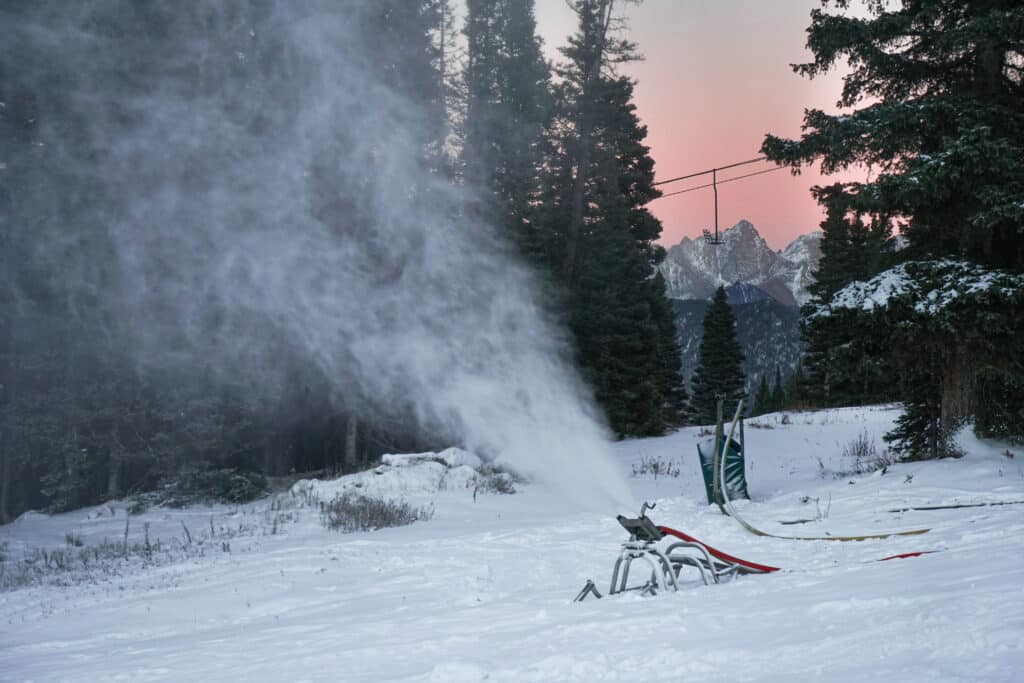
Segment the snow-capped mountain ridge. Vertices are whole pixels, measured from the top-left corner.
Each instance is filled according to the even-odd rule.
[[[722,234],[722,244],[716,247],[700,239],[683,238],[680,243],[669,248],[665,259],[659,267],[666,283],[668,297],[675,299],[707,299],[718,286],[739,283],[757,286],[782,303],[789,305],[802,305],[809,297],[806,287],[814,281],[812,275],[820,258],[820,231],[799,236],[781,252],[773,251],[749,221],[742,220]]]

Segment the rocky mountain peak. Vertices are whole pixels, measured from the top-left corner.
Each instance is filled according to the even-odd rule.
[[[722,244],[717,246],[709,244],[704,240],[686,238],[669,249],[660,269],[666,281],[668,296],[674,299],[707,299],[719,285],[741,283],[758,287],[783,304],[800,305],[808,299],[807,287],[812,281],[811,273],[816,269],[820,255],[820,232],[799,236],[779,254],[770,248],[751,222],[743,219],[722,233]]]

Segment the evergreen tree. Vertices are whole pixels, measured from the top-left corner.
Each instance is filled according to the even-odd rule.
[[[1024,268],[1024,86],[1020,51],[1024,40],[1024,6],[1015,0],[992,0],[958,3],[935,0],[904,0],[896,6],[871,2],[868,20],[814,10],[807,43],[816,60],[794,68],[810,78],[826,71],[844,56],[852,65],[839,105],[857,109],[843,116],[808,110],[801,139],[795,141],[766,136],[762,149],[770,159],[796,167],[819,158],[826,173],[862,163],[882,170],[869,182],[848,184],[827,197],[836,203],[835,220],[841,211],[900,219],[908,247],[895,255],[907,268],[887,271],[888,294],[859,312],[845,305],[865,288],[843,283],[859,276],[844,270],[842,257],[830,260],[811,319],[833,318],[825,323],[829,336],[812,343],[818,354],[827,344],[846,351],[853,362],[866,355],[872,372],[884,371],[886,354],[891,360],[906,411],[892,439],[907,456],[932,457],[945,453],[948,436],[965,420],[973,419],[983,431],[997,423],[1002,434],[1024,434],[1024,424],[1019,420],[1021,351],[1019,343],[1000,347],[992,339],[1006,339],[1022,314],[1016,296],[1000,297],[1002,308],[993,305],[992,290],[956,289],[952,297],[974,302],[981,310],[970,311],[958,305],[930,306],[957,276],[982,284],[997,279],[1009,282]],[[850,364],[828,358],[823,366],[828,372],[849,373]],[[1007,398],[1003,405],[981,399],[996,395]],[[907,301],[916,301],[920,309],[905,309]],[[978,334],[978,322],[989,334]]]
[[[766,376],[762,375],[759,382],[751,411],[751,415],[755,416],[764,414],[770,412],[770,408],[771,396]]]
[[[793,374],[786,383],[785,392],[785,404],[782,409],[800,409],[805,407],[809,404],[808,381],[803,366],[803,360],[800,359]]]
[[[538,248],[532,208],[537,203],[544,134],[551,112],[552,100],[549,69],[542,56],[540,40],[537,36],[533,0],[468,0],[465,33],[468,44],[468,60],[465,73],[467,99],[462,159],[466,181],[484,188],[483,205],[478,208],[482,218],[492,222],[509,234],[525,254],[535,257]]]
[[[785,389],[782,382],[780,367],[777,365],[775,371],[775,376],[770,395],[768,412],[776,412],[782,410],[785,404],[786,399],[785,394]]]
[[[853,405],[890,400],[894,394],[896,377],[882,343],[874,336],[849,339],[849,329],[836,318],[812,315],[819,306],[830,301],[834,294],[852,281],[865,280],[875,275],[892,262],[893,256],[890,222],[885,216],[861,214],[859,196],[852,184],[838,184],[813,189],[814,196],[826,207],[826,217],[822,223],[821,259],[814,274],[815,282],[808,288],[813,298],[804,307],[801,334],[806,344],[809,376],[808,395],[817,405]]]
[[[376,0],[356,10],[364,35],[373,36],[372,40],[366,43],[372,53],[368,61],[381,85],[402,94],[408,101],[416,104],[415,114],[418,120],[411,122],[410,128],[418,133],[423,149],[423,162],[427,167],[440,171],[447,165],[443,148],[447,135],[447,90],[443,70],[446,66],[442,58],[443,45],[435,35],[447,24],[444,0]]]
[[[305,87],[337,87],[325,71],[305,68],[317,46],[294,47],[294,31],[337,12],[336,18],[370,36],[355,68],[373,70],[374,98],[349,102],[353,110],[406,99],[416,104],[394,108],[429,169],[437,169],[444,120],[437,40],[439,0],[340,2],[333,8],[295,5],[296,21],[283,23],[279,8],[264,2],[168,3],[115,0],[85,5],[71,17],[56,3],[7,3],[0,6],[0,155],[6,167],[0,187],[0,523],[28,508],[62,509],[174,483],[185,471],[259,469],[272,474],[334,466],[343,440],[337,394],[369,424],[359,435],[369,456],[410,441],[408,426],[408,412],[368,405],[339,366],[327,389],[309,391],[319,374],[308,361],[296,361],[300,387],[292,393],[223,365],[235,356],[217,348],[216,334],[204,335],[207,321],[193,320],[195,340],[163,299],[158,306],[125,305],[146,293],[124,291],[126,264],[115,244],[128,232],[159,241],[160,211],[136,211],[180,192],[200,207],[205,192],[218,195],[216,222],[244,239],[255,237],[260,219],[252,208],[237,222],[222,199],[243,183],[234,165],[245,140],[276,140],[275,122],[297,116]],[[365,133],[348,124],[343,107],[333,132],[341,140],[311,155],[306,196],[322,225],[342,239],[379,241],[366,195],[367,166],[381,162],[377,147],[361,159],[340,161],[333,151],[368,147],[344,142]],[[198,135],[156,161],[135,135],[156,124],[173,111],[194,119],[201,134],[205,117],[223,118],[219,136]],[[274,361],[286,366],[291,356],[271,326],[242,315],[240,339],[261,337]],[[172,229],[187,234],[196,215],[183,211]],[[388,260],[389,245],[379,244],[374,264]],[[151,339],[159,339],[160,353],[149,353]],[[114,151],[111,140],[135,140]],[[298,83],[293,76],[315,74],[309,83]]]
[[[591,383],[614,431],[620,435],[659,434],[680,423],[686,397],[680,374],[681,361],[673,313],[666,298],[664,281],[655,270],[665,251],[655,243],[662,227],[645,206],[661,194],[654,186],[654,163],[645,144],[646,128],[640,124],[633,101],[634,82],[613,72],[616,61],[630,58],[629,43],[614,36],[611,30],[611,0],[580,0],[574,3],[581,27],[563,51],[567,61],[560,66],[555,113],[549,135],[542,210],[537,215],[543,227],[541,242],[545,263],[565,289],[564,310],[575,339],[584,376]],[[586,201],[579,202],[581,190]]]
[[[699,349],[699,364],[691,380],[689,418],[695,424],[713,424],[717,417],[717,400],[721,396],[725,401],[727,411],[739,400],[745,398],[745,378],[742,367],[744,357],[736,335],[736,324],[734,315],[728,303],[724,287],[720,286],[715,293],[703,321],[703,334]]]

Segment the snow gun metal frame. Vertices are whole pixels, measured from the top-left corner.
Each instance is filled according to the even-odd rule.
[[[643,595],[655,595],[660,591],[678,591],[680,587],[678,579],[683,568],[688,566],[696,569],[705,585],[718,584],[733,577],[738,573],[774,571],[778,568],[747,563],[719,552],[695,539],[672,529],[657,526],[646,514],[647,509],[654,509],[655,505],[644,502],[639,516],[634,518],[618,515],[616,519],[630,535],[622,545],[614,565],[608,595],[638,590]],[[629,582],[631,563],[641,559],[651,570],[645,581],[631,586]],[[592,580],[588,580],[573,602],[580,602],[588,596],[603,597]],[[662,550],[658,545],[667,535],[678,539]]]

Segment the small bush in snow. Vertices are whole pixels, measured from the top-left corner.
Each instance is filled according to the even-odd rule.
[[[632,477],[638,477],[642,475],[653,474],[655,480],[660,476],[669,476],[674,478],[678,478],[681,472],[680,467],[668,461],[652,456],[641,456],[640,462],[632,464]]]
[[[151,540],[146,529],[144,543],[127,543],[105,539],[97,544],[50,549],[39,547],[27,549],[21,559],[10,557],[0,558],[0,592],[37,585],[71,586],[89,584],[119,576],[136,569],[170,564],[191,557],[203,556],[204,550],[202,546],[194,545],[186,549],[179,543],[164,544],[159,540]]]
[[[346,493],[329,502],[321,504],[321,517],[326,527],[332,530],[340,530],[347,533],[359,531],[368,531],[407,525],[420,520],[429,520],[433,515],[433,508],[416,508],[403,501],[396,501],[350,493]]]
[[[895,463],[896,459],[888,450],[880,452],[874,439],[864,432],[843,447],[842,456],[844,461],[850,464],[850,469],[842,472],[837,473],[837,477],[864,474],[880,470],[885,471],[890,466]]]
[[[478,493],[493,493],[507,495],[516,494],[515,483],[522,483],[526,480],[520,475],[501,466],[493,463],[488,463],[479,467],[476,474],[467,484],[473,491],[473,498],[475,502]]]

